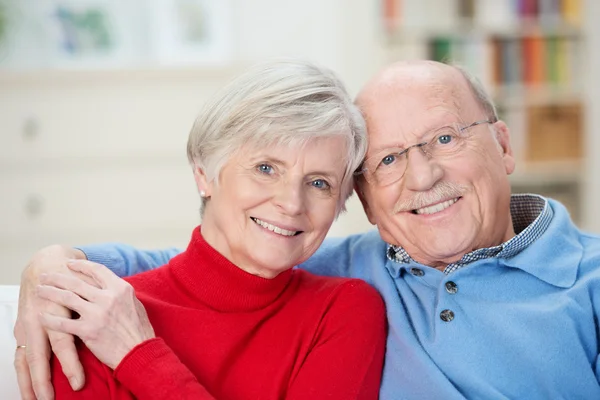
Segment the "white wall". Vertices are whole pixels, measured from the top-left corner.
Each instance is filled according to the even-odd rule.
[[[368,1],[318,0],[232,0],[235,51],[235,61],[227,68],[82,72],[73,73],[56,71],[24,72],[0,72],[0,227],[0,284],[18,283],[20,271],[37,248],[54,242],[72,245],[103,241],[120,241],[147,248],[186,245],[192,227],[198,223],[198,199],[185,157],[185,143],[190,126],[201,103],[217,88],[246,66],[273,57],[290,56],[308,58],[338,71],[353,94],[379,64],[372,42],[375,32],[377,3]],[[331,235],[345,235],[370,228],[357,198],[353,196],[346,212],[334,224]],[[29,118],[37,122],[40,133],[33,139],[24,138],[24,127]],[[28,204],[37,198],[41,199],[41,212],[32,213]]]

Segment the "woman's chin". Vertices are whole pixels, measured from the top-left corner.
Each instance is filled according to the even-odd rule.
[[[268,264],[268,265],[261,262],[254,270],[248,271],[252,274],[266,279],[272,279],[276,277],[280,274],[294,267],[293,266],[283,265],[278,265]]]

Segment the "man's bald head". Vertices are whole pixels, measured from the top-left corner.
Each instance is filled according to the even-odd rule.
[[[386,67],[377,74],[362,88],[356,99],[357,105],[367,114],[370,107],[380,99],[396,94],[400,91],[410,92],[428,90],[430,94],[453,102],[456,109],[460,109],[463,96],[473,96],[477,104],[486,115],[493,119],[497,119],[496,109],[491,98],[487,93],[480,81],[464,69],[460,67],[427,60],[413,60],[396,62]]]

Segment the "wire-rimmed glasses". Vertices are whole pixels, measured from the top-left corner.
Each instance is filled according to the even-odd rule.
[[[411,149],[415,148],[419,149],[429,158],[436,158],[438,159],[452,157],[461,151],[464,147],[467,137],[464,133],[471,128],[483,124],[492,124],[497,121],[494,119],[487,119],[474,122],[466,126],[462,127],[458,124],[454,124],[439,128],[424,136],[427,140],[410,146],[405,148],[391,148],[385,149],[370,157],[363,162],[362,167],[354,175],[362,174],[369,183],[381,186],[386,186],[396,182],[404,177],[408,164],[408,156]]]

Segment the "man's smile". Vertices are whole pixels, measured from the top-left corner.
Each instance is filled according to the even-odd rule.
[[[461,198],[459,197],[451,199],[435,204],[421,208],[413,210],[411,211],[415,214],[421,215],[426,214],[432,214],[443,211],[458,201]]]

